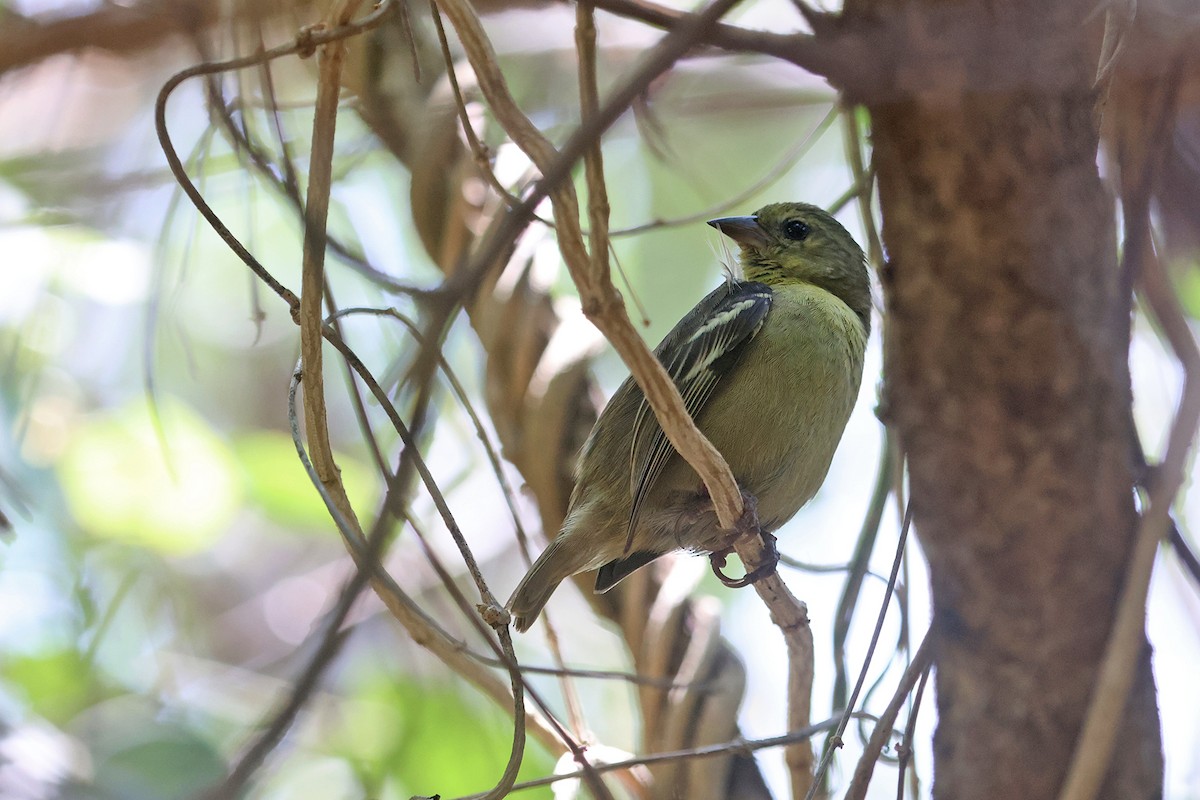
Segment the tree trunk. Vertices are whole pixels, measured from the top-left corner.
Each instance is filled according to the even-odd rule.
[[[856,87],[870,110],[888,261],[883,280],[888,310],[885,362],[888,412],[908,455],[916,526],[932,572],[938,712],[934,796],[940,798],[1055,798],[1062,786],[1113,618],[1136,525],[1126,298],[1119,285],[1112,200],[1098,174],[1094,83],[1100,28],[1085,21],[1095,4],[1025,3],[1020,10],[910,3],[899,9],[884,0],[846,4],[850,24],[884,24],[911,37],[892,56],[893,69],[884,84]],[[1154,798],[1162,794],[1161,745],[1148,645],[1124,717],[1102,798]]]

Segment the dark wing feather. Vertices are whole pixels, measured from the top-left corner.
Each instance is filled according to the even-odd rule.
[[[656,354],[678,388],[688,412],[695,420],[721,379],[733,367],[742,349],[758,332],[770,308],[773,292],[766,285],[755,282],[728,282],[712,292],[675,326],[656,349]],[[643,504],[659,475],[676,451],[667,439],[644,396],[635,415],[631,449],[631,483],[632,505],[625,551],[629,551]]]
[[[605,593],[630,574],[660,556],[662,553],[639,551],[609,562],[600,567],[597,574],[594,592],[599,593]]]

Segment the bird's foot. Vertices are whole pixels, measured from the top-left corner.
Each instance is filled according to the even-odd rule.
[[[742,490],[743,513],[734,526],[729,546],[710,554],[710,562],[713,572],[723,585],[730,588],[742,588],[775,573],[779,560],[779,555],[776,545],[776,536],[761,530],[757,514],[757,501],[754,496]],[[742,538],[755,534],[761,537],[765,551],[765,560],[756,568],[737,579],[731,578],[723,572],[727,558],[734,550],[733,544]]]
[[[775,573],[780,559],[776,544],[776,536],[762,531],[761,535],[766,553],[766,560],[756,568],[748,572],[740,578],[731,578],[723,572],[727,557],[734,551],[734,547],[728,547],[722,550],[713,552],[709,555],[711,568],[718,579],[728,588],[743,588]]]

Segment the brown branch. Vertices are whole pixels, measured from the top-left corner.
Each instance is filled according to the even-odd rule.
[[[510,207],[518,205],[520,201],[500,182],[491,165],[486,147],[475,132],[466,104],[466,100],[456,75],[455,62],[435,0],[430,0],[430,8],[446,68],[446,76],[453,94],[460,121],[460,125],[466,139],[477,169],[493,189]]]
[[[784,178],[824,135],[839,116],[839,107],[834,103],[827,114],[809,131],[792,146],[753,183],[719,202],[700,211],[667,219],[660,218],[609,232],[611,237],[626,236],[702,222],[726,214],[732,209],[742,207],[746,202],[762,193],[765,189]]]
[[[841,738],[850,719],[865,681],[868,669],[879,638],[896,583],[912,519],[911,503],[906,509],[886,590],[863,664],[856,683],[836,729],[826,744],[824,752],[816,771],[815,779],[804,800],[813,800],[831,763],[834,752],[842,746],[843,742]]]
[[[265,51],[224,61],[199,64],[176,73],[164,83],[157,96],[155,106],[155,131],[168,165],[180,188],[230,250],[251,269],[254,274],[287,303],[294,318],[299,312],[300,301],[292,291],[280,283],[249,251],[224,223],[207,202],[188,174],[171,139],[166,122],[166,105],[174,90],[185,81],[191,78],[260,65],[281,57],[311,52],[315,47],[357,35],[379,24],[390,10],[391,2],[384,1],[369,15],[358,21],[328,29],[305,29],[290,42]]]
[[[340,39],[320,46],[317,93],[314,111],[303,245],[302,283],[298,321],[301,337],[301,365],[308,378],[302,384],[305,407],[305,426],[312,459],[318,475],[343,514],[349,519],[355,518],[333,457],[327,427],[322,364],[322,335],[325,274],[326,231],[332,179],[332,165],[342,70],[346,54],[345,40]],[[330,18],[331,27],[348,24],[360,0],[341,0]]]
[[[550,190],[560,250],[579,292],[585,313],[609,340],[637,380],[669,441],[705,482],[723,528],[733,528],[742,511],[741,495],[724,459],[695,426],[684,407],[679,391],[630,322],[619,293],[613,288],[607,269],[596,269],[583,243],[577,199],[572,184],[561,180],[557,177]],[[497,65],[493,48],[473,8],[464,0],[441,0],[439,6],[451,19],[495,116],[517,145],[525,151],[542,172],[546,183],[563,158],[518,108]],[[739,0],[715,0],[688,25],[681,26],[663,39],[647,62],[664,71],[723,14]],[[597,112],[582,141],[577,133],[570,142],[583,154],[611,121],[604,118],[605,109]],[[624,107],[611,110],[613,121]],[[626,86],[638,83],[631,79]]]
[[[477,687],[485,695],[507,710],[513,710],[513,698],[508,689],[480,663],[472,658],[466,645],[449,634],[410,597],[380,565],[369,549],[369,542],[378,540],[374,530],[368,538],[339,512],[331,496],[319,479],[304,447],[295,410],[295,397],[298,380],[294,379],[289,394],[289,416],[293,440],[300,461],[326,505],[331,517],[359,571],[370,576],[371,585],[388,610],[407,630],[415,643],[429,650],[445,664]],[[396,426],[403,427],[387,396],[345,344],[328,329],[330,343],[340,351],[356,374],[363,380]],[[526,718],[526,727],[549,749],[555,749],[561,741],[541,716],[529,714]],[[397,491],[397,481],[391,480],[384,501],[385,508],[391,505],[391,494]],[[377,531],[385,516],[381,514],[376,523]],[[510,661],[501,664],[507,667]]]
[[[588,193],[589,240],[591,254],[591,270],[597,274],[608,274],[609,230],[609,205],[603,167],[603,159],[599,136],[584,153],[585,176]],[[580,0],[576,5],[576,47],[578,55],[581,117],[582,125],[589,125],[599,112],[599,99],[596,68],[596,34],[593,3],[588,0]]]
[[[933,653],[932,642],[933,634],[931,630],[926,635],[901,679],[892,698],[877,722],[858,762],[854,775],[845,795],[845,800],[861,800],[865,797],[872,773],[883,747],[892,735],[896,719],[905,700],[916,684],[932,663]]]
[[[1149,494],[1149,505],[1143,516],[1129,564],[1126,581],[1086,719],[1075,747],[1075,754],[1059,800],[1089,800],[1094,797],[1110,767],[1110,755],[1134,678],[1144,630],[1145,606],[1149,583],[1157,551],[1170,527],[1170,508],[1183,483],[1187,458],[1200,421],[1200,353],[1189,332],[1185,339],[1170,342],[1185,371],[1184,390],[1171,429],[1167,450]],[[1145,265],[1144,287],[1152,309],[1166,331],[1180,324],[1185,331],[1187,324],[1157,258],[1150,254]]]
[[[1155,558],[1171,527],[1170,509],[1186,478],[1186,464],[1200,421],[1200,353],[1169,280],[1155,252],[1150,227],[1149,198],[1152,185],[1159,172],[1176,113],[1184,59],[1175,59],[1173,74],[1144,93],[1140,118],[1136,125],[1141,135],[1136,143],[1126,138],[1121,143],[1123,194],[1127,231],[1123,272],[1131,280],[1137,278],[1185,376],[1183,391],[1170,431],[1166,452],[1149,489],[1149,502],[1141,520],[1125,575],[1125,580],[1092,695],[1059,798],[1063,800],[1090,800],[1096,795],[1111,767],[1111,756],[1138,667],[1144,639],[1146,601]]]
[[[817,734],[834,728],[838,722],[835,717],[779,736],[755,740],[740,740],[682,750],[656,753],[620,761],[595,765],[595,770],[600,773],[628,769],[632,767],[690,759],[699,759],[736,752],[753,752],[763,749],[778,747],[809,739]],[[581,770],[518,783],[512,787],[513,792],[553,784],[560,781],[577,779],[585,775]],[[480,800],[481,795],[471,795],[455,800]],[[870,718],[864,714],[854,714],[855,717]]]
[[[161,44],[168,38],[213,24],[227,9],[222,4],[189,0],[169,3],[146,1],[133,5],[105,4],[88,14],[44,20],[8,16],[0,21],[0,73],[32,64],[59,54],[94,48],[117,54],[128,54]],[[243,4],[242,15],[259,16],[268,9],[267,2]]]
[[[322,366],[324,323],[322,312],[325,293],[324,258],[326,247],[326,230],[332,178],[332,166],[342,70],[346,55],[345,40],[339,39],[320,47],[317,97],[314,112],[303,251],[302,289],[298,319],[301,335],[301,366],[308,379],[304,381],[305,422],[314,470],[325,491],[345,520],[357,530],[359,526],[332,454],[327,427]],[[516,659],[507,625],[495,625],[501,648],[508,663],[513,703],[514,730],[509,758],[496,786],[487,794],[488,799],[505,797],[516,779],[523,757],[526,732],[525,681],[516,667]],[[484,604],[496,605],[470,552],[444,506],[445,501],[428,476],[412,440],[406,441],[404,454],[417,467],[450,528],[477,583]],[[362,0],[338,0],[326,23],[329,28],[348,25]],[[384,527],[381,523],[368,541],[367,563],[376,561],[371,551],[382,544]],[[396,497],[389,479],[389,501]],[[444,583],[454,583],[442,574]],[[475,621],[468,606],[468,617]]]
[[[922,673],[913,698],[913,702],[905,726],[897,764],[898,779],[897,796],[898,800],[903,800],[905,792],[905,780],[908,767],[913,763],[912,781],[912,790],[914,798],[919,798],[919,779],[916,767],[913,762],[915,734],[918,716],[927,682],[932,670],[930,663]]]
[[[832,708],[842,708],[846,706],[848,689],[847,642],[865,578],[869,572],[869,562],[877,541],[884,512],[893,487],[893,454],[896,450],[895,437],[885,430],[873,490],[848,567],[848,573],[834,614],[832,637],[835,675],[832,696]]]
[[[509,273],[494,284],[496,269],[483,276],[472,272],[488,262],[479,255],[487,247],[502,247],[495,231],[500,224],[514,225],[513,217],[503,213],[499,198],[492,197],[479,207],[458,206],[433,216],[427,207],[417,218],[423,241],[450,279],[442,293],[467,284],[480,287],[464,305],[488,355],[486,396],[501,443],[537,498],[544,531],[558,530],[570,491],[570,463],[591,426],[599,396],[586,369],[592,348],[570,338],[543,287],[530,280],[530,267],[524,256],[508,266]],[[745,683],[740,661],[723,640],[711,667],[700,665],[700,673],[686,673],[676,668],[685,649],[689,651],[687,667],[693,665],[687,632],[708,619],[702,605],[676,589],[665,589],[661,583],[670,571],[668,563],[659,563],[663,569],[644,569],[612,593],[594,596],[586,585],[581,587],[599,613],[621,624],[642,683],[679,690],[643,706],[645,721],[663,720],[663,727],[674,727],[684,707],[696,709],[699,724],[685,728],[687,735],[675,748],[648,732],[641,738],[649,752],[736,740],[736,707]],[[695,797],[721,797],[733,779],[745,788],[748,780],[756,787],[749,796],[768,797],[756,766],[747,754],[736,752],[688,768],[689,787],[712,789]],[[469,154],[461,146],[455,159],[437,156],[435,173],[413,199],[418,210],[429,197],[441,208],[440,196],[458,196],[457,185],[471,174]],[[647,631],[650,603],[674,621],[664,637]],[[483,244],[466,270],[458,253],[470,240]],[[445,113],[432,135],[444,140],[455,124],[453,114]],[[419,143],[411,155],[421,169],[427,167]],[[649,80],[654,72],[640,66],[635,74]],[[620,109],[609,96],[600,109]],[[563,346],[576,355],[564,365]],[[698,703],[688,702],[688,693],[703,695]]]
[[[806,727],[811,723],[812,689],[815,665],[813,636],[807,613],[807,606],[792,594],[777,572],[754,583],[755,590],[769,610],[771,621],[779,628],[784,639],[788,655],[787,708],[787,723],[789,731]],[[793,798],[806,797],[813,784],[815,760],[811,741],[805,738],[787,747],[784,754],[789,773]],[[740,546],[738,552],[748,570],[758,567],[754,560],[759,553],[744,554]],[[756,538],[750,542],[761,550],[761,540]]]
[[[161,90],[156,108],[156,124],[168,161],[186,194],[237,254],[289,304],[302,332],[305,370],[309,376],[320,376],[321,334],[330,337],[358,372],[364,372],[361,364],[330,329],[323,329],[320,313],[324,288],[325,217],[327,213],[341,60],[340,41],[379,22],[388,6],[384,4],[367,18],[352,25],[347,22],[357,0],[347,0],[331,25],[304,31],[293,43],[243,59],[199,66],[175,75]],[[323,43],[317,110],[314,115],[313,164],[306,218],[303,301],[276,282],[220,221],[183,170],[165,129],[165,104],[172,90],[188,77],[258,64],[283,55],[306,52]],[[396,503],[404,461],[421,467],[415,448],[408,442],[397,477],[390,479],[384,508],[370,536],[365,538],[347,499],[331,455],[324,421],[322,381],[315,379],[305,382],[308,439],[326,453],[318,456],[320,467],[314,465],[302,448],[297,429],[293,433],[301,459],[311,475],[362,574],[369,575],[381,599],[419,643],[431,648],[448,664],[514,711],[515,729],[512,754],[504,775],[491,795],[501,797],[515,779],[522,752],[526,727],[545,732],[544,724],[527,722],[522,695],[524,686],[506,630],[500,630],[498,651],[509,671],[512,685],[511,694],[479,665],[465,658],[460,645],[441,632],[378,566],[378,550],[384,539],[386,513]],[[270,729],[284,730],[306,696],[307,689],[299,686]],[[252,753],[266,752],[279,738],[270,734],[258,740]],[[312,683],[334,651],[325,659],[312,661],[306,673]],[[257,755],[242,761],[251,771],[261,758]],[[547,740],[556,744],[563,732],[548,735]],[[357,592],[357,578],[347,590],[347,596]],[[495,603],[483,586],[484,600]],[[294,404],[295,384],[289,402]],[[293,426],[298,424],[292,411]]]
[[[725,23],[717,23],[699,42],[732,52],[748,52],[771,56],[803,66],[798,60],[806,47],[817,47],[812,36],[800,33],[786,34],[751,30]],[[693,18],[694,14],[645,0],[596,0],[594,5],[600,9],[624,17],[637,20],[661,29],[671,30]],[[810,70],[820,74],[819,69]]]

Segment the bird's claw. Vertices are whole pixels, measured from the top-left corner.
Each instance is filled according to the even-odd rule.
[[[766,561],[758,567],[748,572],[740,578],[731,578],[723,572],[727,558],[733,551],[732,546],[709,554],[711,568],[714,574],[723,585],[729,588],[743,588],[775,573],[780,559],[776,544],[776,536],[762,531],[761,535],[766,553]]]

